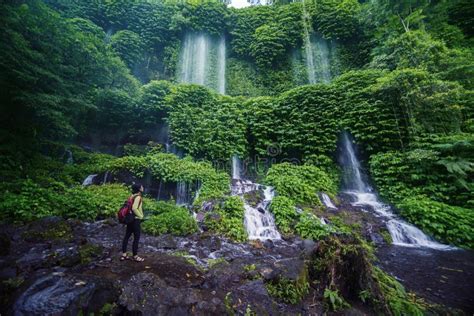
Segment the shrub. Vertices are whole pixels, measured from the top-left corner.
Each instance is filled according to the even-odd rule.
[[[270,209],[273,214],[275,218],[275,221],[280,232],[284,234],[293,234],[294,230],[294,224],[298,219],[298,215],[296,212],[294,202],[290,199],[284,196],[278,196],[273,199],[271,204]]]
[[[311,214],[302,214],[299,222],[296,224],[295,229],[298,235],[305,239],[320,240],[329,235],[331,231],[328,225],[323,225],[318,218]]]
[[[325,191],[333,198],[337,190],[336,184],[328,174],[316,166],[308,165],[299,166],[288,163],[280,163],[272,166],[269,170],[265,179],[265,182],[274,187],[279,195],[285,196],[293,200],[296,204],[305,205],[323,205],[319,199],[318,192]]]
[[[437,239],[444,241],[451,244],[465,248],[474,248],[474,213],[468,209],[449,205],[431,200],[422,196],[414,196],[402,200],[400,204],[397,204],[400,210],[402,216],[419,227],[424,231]]]
[[[180,236],[184,236],[188,235],[197,231],[197,224],[193,217],[189,213],[189,211],[183,208],[177,208],[176,210],[169,212],[165,212],[161,214],[152,216],[143,223],[143,228],[144,232],[154,235],[168,234],[167,233]]]
[[[217,208],[216,213],[208,213],[205,220],[206,226],[212,231],[223,235],[237,242],[243,242],[247,240],[247,233],[244,224],[244,205],[242,199],[236,196],[230,196],[224,201],[222,209]]]

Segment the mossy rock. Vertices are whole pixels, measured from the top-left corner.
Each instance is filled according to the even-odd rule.
[[[282,267],[277,267],[279,273],[277,277],[266,283],[266,288],[271,296],[289,304],[296,304],[302,301],[302,300],[309,292],[310,287],[308,279],[308,268],[305,262],[295,258],[290,260]]]
[[[91,262],[94,258],[97,258],[101,256],[103,252],[103,248],[101,246],[90,244],[84,244],[86,245],[81,245],[79,248],[79,252],[80,260],[81,264],[87,264]]]
[[[252,191],[244,194],[244,198],[247,202],[247,203],[253,207],[257,207],[258,205],[264,198],[263,192],[260,190],[255,190],[257,191]]]
[[[73,240],[73,234],[72,230],[70,226],[64,219],[57,217],[49,217],[40,220],[31,224],[26,231],[22,234],[23,238],[28,241],[42,242],[53,241],[60,241],[69,242]]]

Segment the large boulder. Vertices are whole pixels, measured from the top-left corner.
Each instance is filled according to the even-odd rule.
[[[127,281],[124,284],[122,293],[119,299],[119,304],[125,308],[130,313],[140,313],[146,315],[222,315],[225,311],[222,301],[217,297],[212,297],[213,293],[205,292],[195,288],[177,288],[171,285],[154,273],[146,272],[141,272],[134,275]]]
[[[103,278],[81,275],[69,275],[62,273],[52,273],[45,276],[41,276],[28,285],[15,302],[13,306],[13,314],[18,316],[27,315],[76,315],[80,313],[86,314],[99,312],[105,304],[115,302],[118,296],[118,292],[111,282]]]

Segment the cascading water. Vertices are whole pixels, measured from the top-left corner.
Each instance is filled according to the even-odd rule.
[[[357,200],[351,205],[365,207],[367,206],[379,216],[385,218],[387,228],[395,245],[413,247],[423,247],[448,250],[454,248],[449,246],[441,244],[433,240],[416,227],[399,219],[393,214],[390,206],[380,202],[370,186],[364,180],[364,176],[359,162],[356,156],[354,146],[349,135],[345,132],[342,137],[341,148],[339,160],[344,172],[343,184],[347,194],[353,196]]]
[[[321,195],[323,204],[328,208],[331,209],[337,209],[337,208],[333,203],[330,198],[326,193],[322,192]]]
[[[268,209],[274,195],[273,188],[269,187],[265,187],[264,192],[264,199],[257,207],[253,207],[246,203],[244,204],[245,210],[245,218],[244,223],[250,240],[257,239],[268,239],[277,240],[282,238],[276,228],[275,222],[273,216]]]
[[[314,63],[322,82],[327,83],[331,81],[331,77],[330,62],[329,60],[330,54],[327,40],[323,39],[323,38],[319,36],[315,38],[313,43],[315,54],[316,59]]]
[[[74,163],[73,154],[71,150],[67,149],[65,152],[67,156],[66,163],[67,164],[72,164]]]
[[[179,81],[186,83],[193,83],[202,85],[212,89],[222,94],[225,94],[226,84],[225,80],[226,68],[226,41],[223,35],[218,39],[213,38],[206,34],[202,33],[187,33],[184,38],[180,59]]]
[[[84,186],[92,185],[93,183],[94,178],[98,175],[96,174],[90,174],[92,175],[88,175],[84,180],[82,184]]]
[[[255,183],[249,180],[241,179],[241,163],[237,156],[232,157],[232,172],[233,182],[231,190],[232,194],[240,196],[244,202],[244,207],[245,211],[244,224],[248,234],[248,238],[252,240],[258,239],[263,240],[271,239],[272,240],[279,240],[281,237],[276,227],[273,216],[269,210],[270,205],[274,195],[273,188]],[[245,194],[257,191],[256,194],[260,194],[261,190],[263,190],[263,200],[255,206],[250,205],[244,198]]]
[[[361,166],[356,156],[354,147],[348,133],[344,132],[342,136],[342,144],[343,146],[339,156],[339,162],[343,169],[343,182],[345,189],[351,191],[363,192],[370,191],[370,187],[366,186],[365,182],[362,178]]]
[[[176,199],[176,204],[179,205],[187,205],[188,201],[187,196],[187,186],[186,182],[182,181],[179,181],[177,184]]]
[[[218,87],[217,91],[221,94],[225,94],[226,90],[226,82],[225,78],[226,72],[226,46],[225,37],[223,36],[222,35],[219,41],[218,52],[218,74],[217,79],[218,83]]]
[[[308,76],[308,80],[310,84],[316,83],[316,76],[314,64],[314,55],[311,41],[310,36],[311,18],[309,14],[307,13],[305,5],[305,0],[303,0],[302,4],[303,12],[302,14],[304,30],[304,46]]]
[[[240,179],[241,175],[241,162],[238,156],[234,155],[232,158],[232,179]]]
[[[330,59],[335,57],[335,51],[336,47],[331,41],[329,48],[328,41],[319,36],[316,36],[312,28],[312,22],[310,14],[307,12],[306,7],[305,0],[302,0],[302,19],[304,31],[304,59],[306,66],[308,81],[311,85],[318,82],[329,83],[332,77],[331,72],[331,66]]]

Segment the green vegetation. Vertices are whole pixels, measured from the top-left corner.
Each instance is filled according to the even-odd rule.
[[[218,233],[231,239],[237,242],[243,242],[247,240],[247,233],[244,226],[244,205],[242,199],[237,196],[230,196],[225,199],[221,206],[216,206],[212,212],[206,214],[205,223],[209,230]]]
[[[270,295],[276,298],[281,300],[286,303],[292,304],[296,304],[300,302],[309,291],[309,285],[306,273],[306,269],[305,272],[296,280],[292,280],[284,278],[280,278],[277,280],[266,283],[266,287]]]
[[[334,196],[337,190],[336,184],[328,174],[316,166],[308,165],[299,166],[288,163],[282,163],[271,166],[267,174],[265,180],[269,185],[273,186],[278,193],[291,199],[298,205],[322,205],[317,192],[327,192],[329,195]]]
[[[324,292],[325,305],[328,310],[338,310],[348,307],[346,300],[342,295],[343,291],[351,290],[359,293],[359,299],[365,303],[371,305],[378,313],[392,315],[424,315],[425,308],[414,295],[407,293],[402,285],[392,277],[373,264],[374,258],[374,250],[364,241],[358,237],[351,236],[341,237],[331,236],[321,241],[319,247],[312,260],[311,277],[319,281],[318,285]]]
[[[372,250],[357,237],[357,225],[346,226],[339,217],[329,217],[329,225],[321,224],[319,217],[324,209],[318,194],[324,192],[334,199],[338,190],[340,173],[335,164],[339,134],[345,130],[353,135],[360,150],[359,156],[382,198],[393,205],[400,215],[436,239],[467,249],[474,249],[474,63],[472,14],[474,6],[467,0],[439,1],[389,1],[321,0],[298,2],[274,1],[273,5],[234,9],[219,1],[107,1],[19,0],[0,3],[0,91],[2,114],[0,118],[0,218],[1,222],[26,223],[53,216],[91,221],[113,217],[130,192],[122,183],[82,186],[84,178],[93,173],[168,184],[185,183],[195,198],[192,208],[197,211],[207,201],[212,209],[204,216],[207,229],[241,243],[248,240],[244,225],[244,204],[240,197],[230,196],[228,161],[233,155],[258,160],[249,170],[275,188],[277,195],[270,206],[280,232],[286,237],[294,235],[320,242],[318,257],[312,259],[310,273],[301,283],[284,279],[266,284],[270,294],[283,302],[297,304],[309,291],[308,279],[318,280],[326,310],[338,311],[347,307],[346,292],[355,290],[362,300],[384,315],[422,315],[425,307],[391,277],[373,265]],[[200,85],[177,83],[183,40],[188,33],[226,38],[226,95],[220,95]],[[147,218],[142,227],[149,234],[189,235],[199,230],[188,209],[176,206],[172,201],[159,202],[146,196],[143,203]],[[329,83],[308,84],[307,36],[327,41]],[[70,240],[71,228],[64,220],[56,228],[30,234],[29,239]],[[98,251],[86,245],[80,248],[81,263],[87,263]],[[184,156],[164,152],[171,141]],[[258,197],[248,195],[244,197],[254,205]],[[1,286],[16,289],[14,280]],[[381,232],[386,243],[391,241],[387,232]]]
[[[172,210],[167,210],[157,215],[152,215],[142,224],[144,232],[148,233],[152,235],[171,234],[180,236],[184,236],[195,232],[198,230],[196,222],[189,212],[189,211],[183,208],[178,207],[170,208]]]

